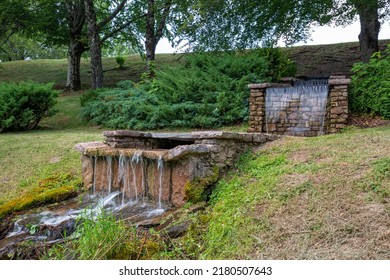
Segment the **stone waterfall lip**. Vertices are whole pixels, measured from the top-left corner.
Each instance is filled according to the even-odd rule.
[[[130,157],[136,154],[148,159],[157,160],[161,158],[165,161],[172,161],[177,160],[190,155],[201,154],[206,154],[216,150],[216,145],[200,144],[184,145],[180,145],[174,148],[170,149],[145,149],[123,148],[113,148],[108,145],[101,142],[90,142],[86,143],[79,143],[75,145],[75,149],[83,155],[88,156],[126,156]]]
[[[130,157],[134,155],[139,155],[151,159],[169,161],[177,160],[187,156],[211,153],[218,153],[220,146],[225,141],[244,142],[250,145],[257,145],[280,138],[280,135],[273,134],[237,132],[215,131],[201,131],[186,133],[175,133],[145,132],[126,130],[116,130],[103,132],[103,136],[106,138],[105,142],[96,142],[80,143],[75,145],[75,149],[83,155],[88,156],[126,156]],[[171,148],[153,148],[147,144],[150,139],[157,141],[168,141],[173,140],[177,141],[176,145]],[[135,138],[138,143],[132,143]]]
[[[215,139],[218,140],[235,140],[247,142],[259,143],[263,143],[270,140],[274,140],[280,137],[273,134],[257,133],[237,132],[215,131],[200,131],[184,133],[166,132],[146,132],[127,130],[116,130],[112,131],[104,131],[103,134],[104,137],[114,139],[120,141],[124,139],[141,138],[157,139],[180,140],[186,141],[205,140]]]

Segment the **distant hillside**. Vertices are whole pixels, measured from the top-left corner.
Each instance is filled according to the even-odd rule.
[[[292,60],[297,63],[298,69],[297,76],[324,77],[334,74],[340,74],[349,76],[352,65],[356,62],[360,61],[359,48],[359,42],[353,42],[349,43],[345,43],[322,45],[303,46],[284,48]],[[66,82],[67,59],[40,59],[42,60],[18,61],[5,62],[0,64],[0,82],[7,81],[12,81],[17,82],[23,80],[29,79],[40,82],[54,82],[55,89],[63,89]],[[127,57],[124,69],[120,69],[116,63],[114,58],[103,58],[105,82],[105,86],[111,87],[119,81],[129,79],[138,82],[142,74],[145,70],[145,62],[138,54]],[[166,67],[183,63],[183,54],[156,54],[156,65],[157,69],[163,69]],[[81,71],[82,89],[88,89],[90,86],[91,76],[89,63],[89,59],[83,58],[81,62]],[[390,43],[390,40],[384,40],[379,42],[382,50]]]
[[[335,75],[345,75],[350,76],[350,71],[353,64],[360,61],[359,44],[358,42],[350,42],[348,43],[344,43],[324,45],[303,46],[286,48],[286,50],[289,54],[290,58],[297,64],[298,70],[297,76],[326,77],[332,74]],[[390,42],[390,40],[380,40],[380,50],[384,50]]]

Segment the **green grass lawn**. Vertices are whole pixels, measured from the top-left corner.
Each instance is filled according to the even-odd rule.
[[[81,173],[80,156],[74,149],[74,145],[80,142],[97,141],[102,139],[102,129],[94,127],[89,127],[86,122],[82,121],[79,116],[80,110],[80,93],[71,95],[59,97],[56,107],[58,113],[52,117],[43,119],[38,130],[28,132],[10,133],[6,133],[0,134],[0,190],[1,194],[0,199],[0,205],[23,194],[28,192],[35,187],[39,180],[54,175],[62,173],[70,173],[80,177]]]

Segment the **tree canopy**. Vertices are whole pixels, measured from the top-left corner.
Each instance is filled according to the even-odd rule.
[[[183,37],[188,40],[191,49],[225,49],[250,48],[262,45],[274,45],[281,39],[288,45],[301,41],[306,41],[310,36],[311,31],[314,26],[327,24],[346,25],[359,18],[361,25],[361,32],[359,39],[361,44],[362,60],[367,61],[374,51],[378,50],[377,42],[381,23],[388,18],[390,6],[389,0],[317,0],[311,1],[303,0],[198,0],[191,7],[191,17],[184,30]]]

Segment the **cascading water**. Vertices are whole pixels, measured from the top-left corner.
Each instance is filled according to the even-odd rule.
[[[158,205],[158,209],[162,209],[162,184],[164,164],[162,157],[161,155],[158,159],[157,164],[157,168],[159,172],[159,190]]]
[[[305,136],[324,135],[324,124],[328,93],[328,85],[326,80],[311,80],[306,81],[296,82],[293,87],[267,88],[266,93],[266,129],[267,133],[274,132],[281,134]]]
[[[71,235],[77,226],[77,220],[82,219],[94,219],[104,212],[116,216],[134,223],[147,220],[164,213],[162,198],[164,162],[161,156],[150,165],[158,175],[158,181],[154,187],[158,192],[158,197],[155,198],[155,202],[148,201],[144,194],[146,193],[145,162],[141,152],[136,152],[133,156],[120,155],[116,161],[112,156],[95,156],[90,160],[93,164],[93,185],[89,194],[84,194],[81,202],[79,198],[65,202],[62,206],[58,207],[54,210],[45,210],[39,213],[25,214],[17,218],[13,228],[0,243],[0,254],[10,246],[24,240],[28,240],[50,242],[54,242],[64,237],[64,235]],[[114,172],[114,166],[117,166],[117,176]],[[100,177],[98,179],[98,172],[102,172]],[[31,228],[38,229],[32,232]],[[151,178],[151,183],[156,180]]]
[[[110,156],[106,156],[107,168],[107,174],[108,188],[108,192],[110,195],[112,188],[112,157]]]
[[[93,158],[94,165],[93,166],[93,181],[92,190],[94,196],[96,190],[96,186],[97,170],[97,158],[99,157],[95,156]]]

